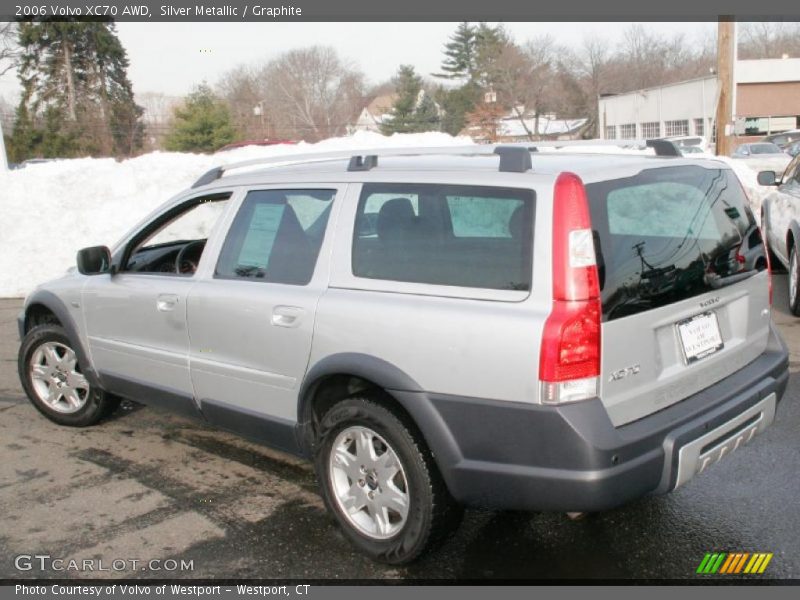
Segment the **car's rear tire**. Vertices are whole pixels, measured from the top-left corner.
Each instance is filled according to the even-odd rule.
[[[53,324],[44,324],[33,328],[26,335],[21,345],[18,357],[18,372],[23,388],[34,407],[50,420],[61,425],[80,427],[92,425],[113,412],[119,406],[119,399],[110,395],[90,384],[82,371],[71,342],[63,328]]]
[[[788,281],[789,305],[790,311],[796,316],[800,316],[800,267],[798,253],[795,245],[790,252],[788,275]]]
[[[443,540],[458,526],[464,511],[451,497],[426,446],[414,429],[385,407],[367,398],[350,398],[335,405],[323,416],[316,444],[315,465],[323,498],[329,511],[334,515],[345,535],[361,552],[378,561],[393,564],[407,564]]]

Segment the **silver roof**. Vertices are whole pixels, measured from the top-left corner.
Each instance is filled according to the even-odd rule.
[[[685,165],[696,165],[708,168],[730,168],[726,163],[710,158],[661,157],[643,154],[620,154],[562,151],[532,153],[532,170],[522,173],[498,172],[499,157],[495,155],[455,155],[379,156],[377,167],[364,171],[348,171],[349,159],[339,158],[290,164],[248,165],[225,173],[202,189],[276,183],[326,182],[331,183],[429,180],[436,175],[448,180],[458,179],[473,180],[478,177],[487,183],[508,185],[512,180],[519,186],[526,177],[530,183],[545,177],[551,179],[563,171],[574,172],[587,182],[632,175],[649,168]],[[286,160],[299,160],[300,156],[286,158]],[[362,154],[354,150],[353,155]]]

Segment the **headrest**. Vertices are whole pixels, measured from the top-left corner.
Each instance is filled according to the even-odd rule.
[[[389,200],[383,204],[379,211],[376,224],[377,235],[381,239],[397,238],[398,236],[411,231],[415,224],[415,214],[411,201],[407,198],[400,197]]]

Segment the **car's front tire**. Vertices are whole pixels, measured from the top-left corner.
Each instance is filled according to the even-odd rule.
[[[789,307],[791,312],[796,316],[800,316],[800,258],[796,246],[791,249],[790,255],[788,273],[788,281]]]
[[[61,425],[80,427],[93,425],[112,412],[120,404],[118,399],[91,385],[83,373],[72,344],[63,327],[52,324],[35,326],[26,335],[21,345],[18,358],[18,371],[23,388],[34,407],[50,420]]]
[[[363,553],[376,560],[392,564],[408,563],[444,539],[460,522],[462,510],[452,499],[431,457],[418,433],[385,407],[367,398],[351,398],[334,406],[323,416],[316,446],[315,465],[324,501],[349,540]]]

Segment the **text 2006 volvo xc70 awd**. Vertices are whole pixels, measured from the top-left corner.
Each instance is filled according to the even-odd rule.
[[[755,223],[739,181],[725,164],[709,159],[683,159],[669,142],[649,141],[656,155],[538,151],[533,145],[367,152],[351,158],[338,153],[214,168],[131,230],[113,249],[94,247],[79,251],[76,270],[33,291],[20,317],[19,376],[32,403],[48,418],[63,425],[84,426],[99,422],[124,397],[175,410],[313,460],[325,503],[349,539],[365,554],[391,563],[409,562],[457,526],[464,504],[520,510],[601,511],[647,494],[670,492],[768,427],[788,381],[788,352],[771,321],[769,272],[747,264],[739,250]]]

